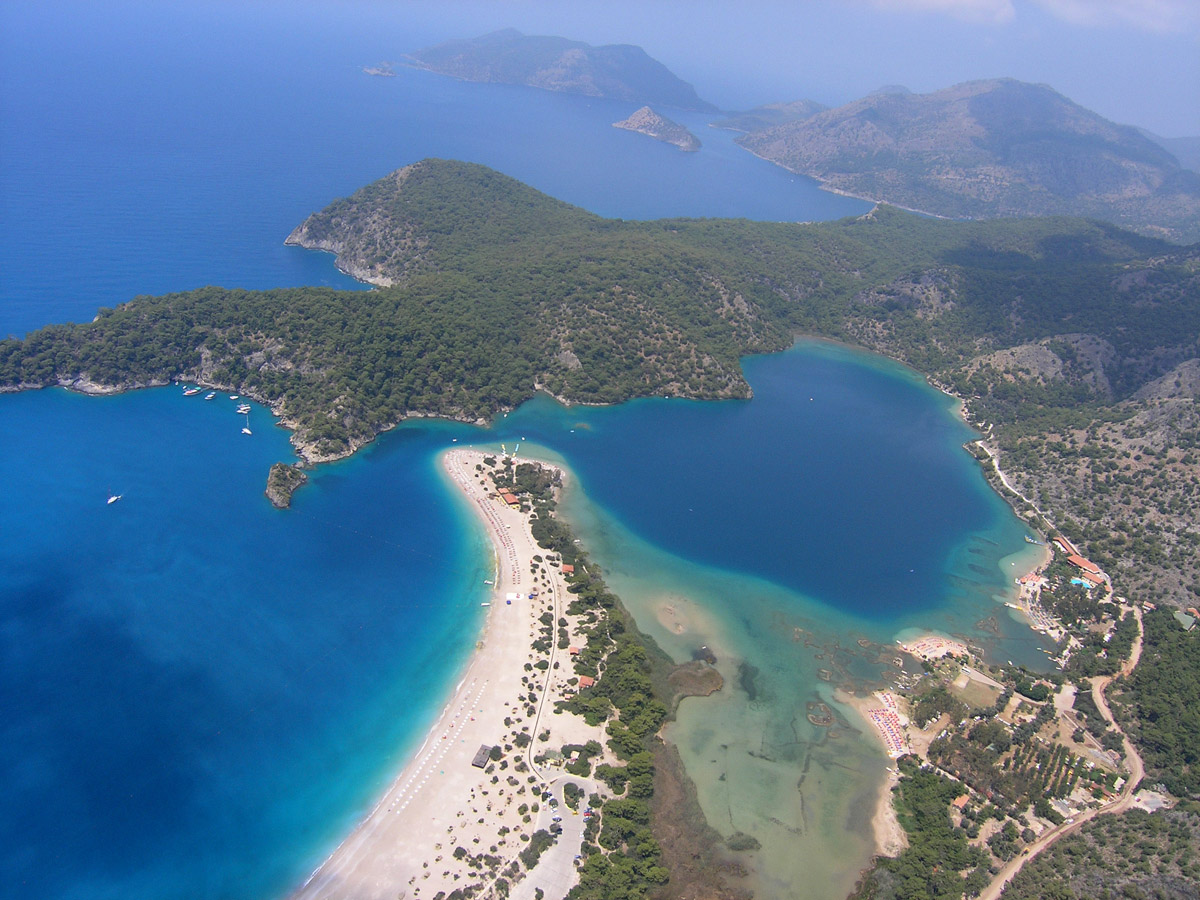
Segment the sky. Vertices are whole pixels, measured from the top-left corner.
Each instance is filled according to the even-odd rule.
[[[502,27],[515,27],[527,33],[558,34],[591,43],[636,43],[696,87],[701,96],[728,110],[807,97],[832,106],[853,100],[883,85],[901,85],[922,93],[970,80],[1003,76],[1048,84],[1071,99],[1119,123],[1137,125],[1164,137],[1200,136],[1200,0],[776,0],[674,0],[456,0],[349,3],[365,12],[373,8],[384,20],[416,26],[425,33],[464,38]]]

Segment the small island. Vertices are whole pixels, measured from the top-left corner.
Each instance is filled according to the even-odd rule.
[[[660,141],[671,144],[686,152],[694,152],[700,149],[701,143],[698,138],[685,127],[657,113],[648,106],[643,106],[627,118],[621,121],[613,123],[613,127],[629,130],[646,135]]]
[[[297,489],[307,482],[308,476],[299,468],[295,465],[278,462],[273,464],[269,472],[265,492],[272,505],[278,509],[285,509],[290,507],[291,497]]]

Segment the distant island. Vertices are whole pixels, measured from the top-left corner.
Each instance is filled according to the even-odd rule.
[[[387,62],[383,62],[376,66],[371,66],[363,67],[363,72],[369,75],[383,77],[395,77],[396,75],[392,64]]]
[[[843,106],[808,114],[807,100],[796,110],[764,108],[727,120],[725,126],[749,131],[737,142],[756,154],[796,172],[816,178],[831,189],[942,216],[972,218],[1011,216],[1072,215],[1096,217],[1144,233],[1183,243],[1200,239],[1200,175],[1182,167],[1175,157],[1134,128],[1114,124],[1043,85],[1000,79],[970,82],[921,96],[892,87]]]
[[[644,106],[624,120],[614,123],[614,127],[636,132],[675,146],[684,151],[693,152],[700,149],[701,143],[695,135],[685,127],[657,113],[648,106]]]
[[[416,51],[405,58],[407,62],[416,67],[469,81],[513,84],[595,97],[714,113],[715,107],[698,97],[694,89],[636,46],[623,44],[598,46],[554,36],[530,36],[509,28],[471,39],[450,41]]]

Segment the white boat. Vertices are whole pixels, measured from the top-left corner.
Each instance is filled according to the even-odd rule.
[[[211,401],[215,396],[215,392],[210,392],[210,393],[206,395],[204,399],[207,401]]]
[[[111,505],[112,504],[122,499],[123,495],[117,494],[111,494],[107,499],[107,504]]]
[[[241,429],[242,433],[247,435],[251,435],[252,433],[249,427],[249,422],[248,415],[247,413],[246,420],[246,425]]]
[[[184,396],[191,396],[199,393],[201,389],[198,387],[192,387],[184,390]]]
[[[242,404],[237,409],[238,414],[247,414],[251,411],[251,407],[247,404]]]
[[[229,395],[229,399],[234,400],[238,400],[240,396],[241,395],[235,394],[231,395]]]

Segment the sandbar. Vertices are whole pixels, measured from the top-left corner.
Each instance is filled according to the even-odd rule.
[[[590,793],[600,788],[589,780],[566,776],[560,767],[534,764],[534,757],[565,744],[606,739],[601,726],[587,726],[580,717],[554,711],[554,702],[573,691],[571,658],[553,642],[549,651],[539,654],[532,649],[544,612],[560,618],[569,599],[561,569],[534,561],[541,552],[530,535],[529,514],[503,502],[485,471],[483,451],[462,448],[443,454],[442,465],[485,525],[495,553],[496,573],[487,601],[490,605],[475,648],[457,685],[425,739],[366,817],[292,896],[296,900],[385,900],[430,898],[472,886],[480,896],[502,876],[511,883],[520,867],[517,856],[534,830],[549,828],[554,815],[562,815],[563,834],[534,870],[509,895],[518,899],[542,886],[547,900],[561,898],[577,879],[573,864],[584,828],[578,813],[546,803],[543,792],[550,791],[560,803],[563,780],[573,780]],[[501,756],[478,768],[472,762],[484,747],[500,747]],[[548,661],[544,671],[533,666],[540,660]]]

